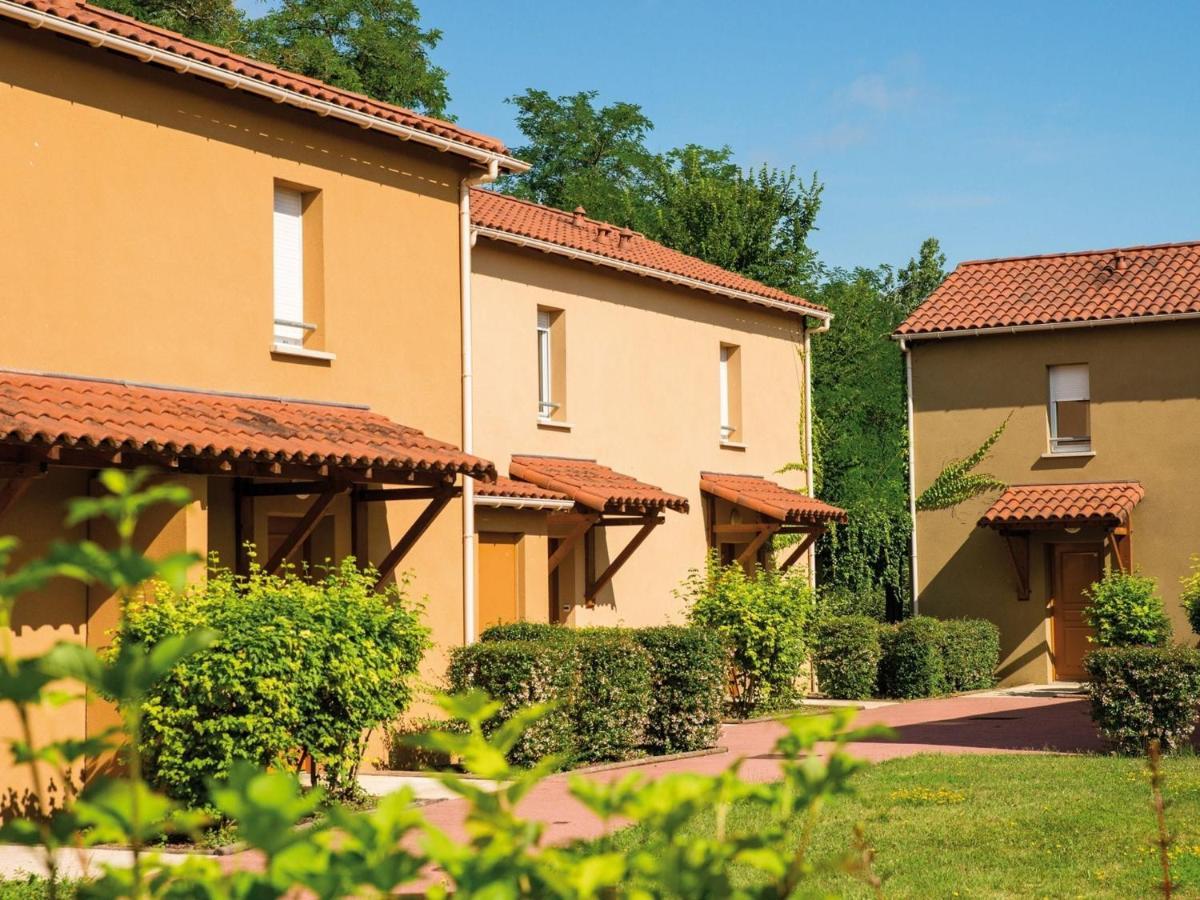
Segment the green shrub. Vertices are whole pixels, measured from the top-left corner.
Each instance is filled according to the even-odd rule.
[[[359,571],[350,559],[311,583],[290,570],[271,576],[256,568],[246,579],[222,569],[211,570],[207,580],[176,593],[161,585],[151,600],[131,603],[110,652],[115,655],[123,642],[150,644],[206,626],[220,634],[215,644],[184,659],[150,691],[142,706],[144,760],[148,779],[169,795],[194,807],[206,803],[208,778],[225,778],[237,760],[294,768],[303,763],[335,794],[354,791],[368,731],[394,720],[411,702],[411,681],[428,641],[418,610],[394,587],[381,594],[374,591],[375,573]]]
[[[582,762],[596,762],[625,759],[637,753],[646,742],[651,696],[650,656],[629,634],[617,629],[578,629],[573,645],[578,669],[578,684],[571,708],[576,746],[576,759]]]
[[[906,699],[936,696],[946,692],[945,666],[943,659],[943,621],[931,617],[917,616],[902,621],[893,628],[884,628],[881,634],[882,656],[880,667],[880,688],[885,696]]]
[[[1117,647],[1097,649],[1085,655],[1084,663],[1090,677],[1089,689],[1093,718],[1104,737],[1123,753],[1136,754],[1144,753],[1150,740],[1157,739],[1165,751],[1185,746],[1195,728],[1200,697],[1200,651],[1179,646],[1167,647]]]
[[[1181,579],[1181,602],[1186,611],[1193,632],[1200,634],[1200,556],[1192,556],[1191,561],[1191,570],[1189,574]]]
[[[729,683],[735,712],[742,715],[777,703],[778,699],[790,697],[797,677],[808,655],[808,627],[812,621],[813,603],[812,593],[803,574],[783,575],[772,570],[757,569],[748,576],[739,565],[720,566],[715,556],[710,556],[706,571],[690,573],[680,593],[689,604],[689,624],[718,633],[726,645],[729,661]]]
[[[1171,627],[1154,579],[1137,573],[1131,574],[1111,571],[1086,591],[1090,601],[1083,614],[1095,632],[1094,642],[1102,647],[1127,646],[1165,646],[1171,636]]]
[[[999,628],[989,620],[973,619],[951,619],[942,621],[942,651],[946,690],[953,692],[981,690],[993,687],[996,682],[996,670],[999,664],[1000,646]]]
[[[861,615],[824,618],[816,627],[815,635],[814,662],[819,688],[827,696],[840,699],[864,699],[874,696],[877,690],[878,672],[881,655],[880,626],[875,620]]]
[[[836,617],[863,616],[878,622],[886,622],[886,593],[880,585],[870,584],[856,591],[842,584],[820,585],[817,591],[816,610],[820,617]]]
[[[530,766],[546,756],[559,755],[573,759],[577,750],[573,727],[572,707],[579,671],[573,642],[516,640],[490,640],[452,649],[448,674],[449,688],[452,693],[462,693],[474,688],[481,689],[503,705],[499,715],[488,722],[490,735],[518,710],[535,704],[554,703],[556,708],[524,733],[509,753],[509,760],[515,765]]]
[[[481,633],[479,640],[483,642],[494,641],[529,641],[572,640],[575,634],[575,630],[564,625],[539,622],[519,621],[510,623],[504,623],[490,626]]]
[[[644,746],[652,753],[661,754],[691,751],[714,746],[718,737],[725,691],[725,655],[721,639],[711,632],[692,627],[664,626],[632,629],[629,634],[647,653],[650,664],[650,699]]]

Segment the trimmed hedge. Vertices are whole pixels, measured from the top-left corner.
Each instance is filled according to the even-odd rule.
[[[571,640],[578,634],[575,630],[559,624],[521,621],[517,622],[497,624],[489,627],[482,632],[479,638],[480,642],[501,641],[553,641]]]
[[[947,688],[943,648],[944,624],[941,620],[924,616],[917,616],[902,621],[892,628],[884,629],[881,642],[883,649],[879,678],[881,691],[885,696],[908,699],[936,696],[945,693]]]
[[[1096,649],[1085,656],[1084,663],[1090,677],[1089,689],[1093,718],[1103,735],[1122,753],[1140,754],[1145,752],[1150,741],[1156,738],[1165,752],[1186,745],[1196,727],[1198,706],[1200,702],[1200,651],[1179,646],[1165,647],[1116,647]]]
[[[651,661],[646,651],[627,634],[613,629],[581,629],[573,643],[579,680],[571,705],[577,761],[592,762],[623,759],[635,754],[645,743],[651,697]]]
[[[698,750],[714,746],[718,738],[725,691],[725,649],[718,635],[701,629],[679,626],[663,626],[634,629],[629,634],[649,655],[651,688],[645,746],[652,754],[666,754]]]
[[[999,628],[989,620],[973,619],[951,619],[942,621],[942,640],[941,649],[944,667],[946,690],[950,692],[981,690],[993,687],[996,682],[995,674],[999,664],[1000,644]]]
[[[573,758],[577,750],[570,699],[574,694],[580,673],[572,642],[562,641],[490,640],[453,649],[447,677],[451,693],[459,693],[474,688],[482,689],[502,705],[501,714],[487,722],[490,734],[517,710],[534,704],[555,702],[559,704],[555,710],[528,729],[510,753],[510,761],[517,765],[531,765],[546,756],[560,754]]]
[[[874,619],[859,615],[829,618],[819,623],[816,630],[816,645],[813,660],[820,689],[826,696],[839,699],[865,699],[874,695],[877,687],[879,665],[882,653],[879,624]]]

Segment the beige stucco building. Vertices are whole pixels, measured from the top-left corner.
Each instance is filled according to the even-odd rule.
[[[910,362],[915,493],[920,495],[949,461],[970,455],[1007,418],[1007,428],[979,468],[1011,486],[947,509],[916,514],[916,594],[918,612],[944,617],[983,617],[999,624],[1002,638],[1001,680],[1008,684],[1081,678],[1080,658],[1089,646],[1084,591],[1107,567],[1136,568],[1156,578],[1179,641],[1194,641],[1179,601],[1179,579],[1189,571],[1189,557],[1200,551],[1200,494],[1190,470],[1200,447],[1200,245],[1194,243],[965,263],[898,329]]]

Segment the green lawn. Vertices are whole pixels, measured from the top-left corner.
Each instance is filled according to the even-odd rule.
[[[1152,897],[1159,872],[1156,851],[1150,843],[1156,831],[1144,762],[1099,756],[925,755],[878,764],[856,778],[857,795],[839,798],[827,808],[815,838],[813,859],[824,859],[850,847],[853,825],[861,822],[868,842],[877,852],[875,868],[889,897]],[[1168,825],[1177,839],[1171,850],[1178,896],[1200,896],[1200,759],[1192,755],[1165,762]],[[859,882],[832,871],[820,880],[818,887],[835,895],[870,896],[870,892]],[[730,817],[730,829],[752,829],[754,810],[735,808]],[[636,828],[615,836],[622,847],[638,841]],[[711,829],[712,822],[695,822],[692,827]]]

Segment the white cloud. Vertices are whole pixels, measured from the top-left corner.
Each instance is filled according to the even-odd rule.
[[[904,83],[893,76],[885,76],[881,74],[866,74],[856,78],[841,92],[841,96],[850,103],[878,112],[887,112],[909,106],[919,97],[920,92],[914,83]]]
[[[847,122],[840,122],[828,128],[806,135],[801,142],[804,147],[814,150],[836,151],[843,150],[865,143],[870,136],[870,130],[864,125]]]

